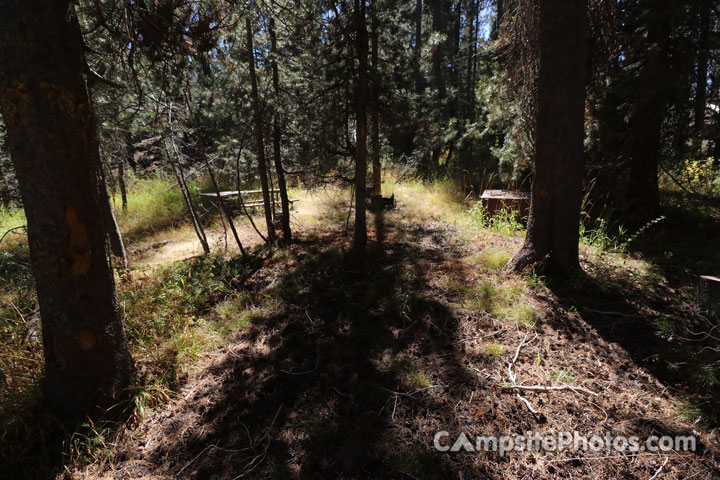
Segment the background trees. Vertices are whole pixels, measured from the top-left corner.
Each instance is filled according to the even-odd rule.
[[[147,143],[167,119],[168,101],[179,106],[189,103],[194,114],[173,127],[181,138],[201,130],[208,153],[220,157],[214,163],[221,185],[232,184],[235,154],[241,150],[241,181],[259,187],[258,155],[281,160],[289,181],[313,185],[354,178],[357,124],[356,95],[359,58],[355,49],[355,2],[342,1],[304,2],[265,1],[252,8],[232,2],[158,2],[123,5],[113,0],[80,2],[79,11],[87,52],[89,78],[98,112],[102,155],[110,189],[120,189],[127,170],[139,167],[140,175],[168,162],[147,153]],[[530,66],[532,58],[514,59],[518,2],[479,0],[380,0],[364,4],[370,32],[369,91],[371,95],[369,132],[379,132],[368,153],[425,177],[450,176],[475,192],[490,185],[530,187],[532,148],[520,93],[521,74],[508,69],[517,59]],[[632,2],[591,1],[589,47],[591,52],[585,139],[587,186],[592,184],[593,207],[621,221],[640,223],[657,214],[656,171],[665,169],[678,178],[685,160],[706,158],[718,151],[717,75],[716,48],[717,12],[707,0],[666,3],[643,0]],[[249,11],[252,33],[265,152],[258,152],[253,135],[243,135],[252,126],[252,95],[244,18]],[[16,183],[5,152],[0,197],[6,204],[18,201]],[[189,147],[181,149],[184,163],[191,167],[199,161]],[[283,182],[272,164],[269,182],[276,186]],[[629,219],[630,213],[644,212],[638,219]]]

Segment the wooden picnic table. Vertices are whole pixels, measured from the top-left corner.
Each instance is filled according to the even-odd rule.
[[[497,211],[505,209],[520,211],[521,216],[527,216],[529,212],[530,200],[530,194],[527,192],[500,190],[485,190],[482,195],[481,199],[490,214],[494,215]]]
[[[243,191],[219,191],[219,198],[227,198],[237,196],[240,194],[243,196],[261,194],[263,190],[247,190]],[[250,208],[258,207],[264,204],[263,200],[250,200],[248,201],[243,201],[244,206]],[[199,196],[218,198],[218,193],[212,192],[210,193],[200,193]],[[288,199],[291,207],[295,202],[299,201],[299,199]],[[271,194],[279,194],[280,190],[278,189],[268,191]],[[278,205],[282,202],[278,200],[272,200],[271,205]]]
[[[247,190],[243,191],[220,191],[219,193],[220,197],[224,198],[229,197],[236,196],[241,193],[243,196],[248,195],[258,194],[262,193],[262,190]],[[212,192],[210,193],[200,193],[199,196],[212,197],[218,197],[218,193]],[[269,193],[273,194],[274,193],[280,193],[279,189],[274,190],[270,190]]]

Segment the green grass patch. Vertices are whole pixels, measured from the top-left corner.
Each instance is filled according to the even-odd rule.
[[[491,343],[486,343],[481,346],[480,351],[482,356],[496,360],[500,359],[507,352],[507,348],[503,345],[495,342],[489,342]]]
[[[477,201],[465,212],[469,219],[470,223],[475,229],[489,233],[495,233],[504,236],[514,235],[520,232],[525,228],[519,211],[506,209],[500,210],[491,215],[481,201]]]
[[[559,383],[568,384],[572,384],[576,383],[579,375],[570,369],[561,368],[554,371],[551,375],[554,380]]]
[[[0,236],[9,230],[26,225],[26,219],[24,210],[21,208],[14,208],[10,210],[6,210],[0,209]]]
[[[431,385],[431,378],[426,374],[415,364],[411,358],[404,356],[394,356],[390,358],[387,367],[387,371],[392,374],[398,377],[405,383],[414,388],[425,388]]]
[[[114,200],[116,215],[122,234],[127,239],[133,240],[143,236],[183,222],[186,217],[186,207],[181,193],[173,179],[163,175],[159,175],[133,183],[130,187],[127,196],[127,210],[122,210],[119,195]],[[195,186],[190,186],[194,191],[199,189]]]
[[[234,285],[243,273],[245,266],[213,255],[191,262],[179,262],[160,270],[154,278],[134,281],[119,288],[120,303],[125,314],[125,325],[131,349],[136,358],[148,359],[145,381],[171,385],[177,381],[179,375],[197,358],[220,345],[223,339],[250,323],[242,298],[233,296]]]
[[[498,271],[502,270],[510,259],[510,255],[504,251],[493,249],[485,249],[477,255],[477,261],[480,265],[484,266],[486,270],[493,271]]]

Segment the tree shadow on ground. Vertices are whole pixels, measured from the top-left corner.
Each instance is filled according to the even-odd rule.
[[[251,278],[244,287],[255,293],[257,301],[276,302],[277,309],[242,333],[223,358],[207,369],[208,381],[186,397],[190,404],[173,411],[139,454],[135,444],[127,447],[124,466],[130,476],[161,470],[177,478],[234,478],[244,474],[252,478],[455,478],[451,457],[433,450],[433,433],[447,429],[461,395],[470,395],[463,385],[475,387],[477,380],[463,363],[463,353],[456,350],[457,321],[445,302],[433,297],[432,276],[440,269],[463,269],[462,262],[443,253],[442,232],[417,227],[409,241],[388,239],[381,248],[371,249],[363,262],[346,253],[347,242],[335,231],[304,239],[290,250],[289,257],[270,267],[268,274]]]
[[[560,308],[555,310],[558,328],[568,331],[575,328],[572,323],[563,321],[564,313],[570,310],[576,311],[609,342],[617,344],[627,351],[635,363],[648,371],[665,385],[672,388],[690,400],[685,413],[693,421],[699,418],[707,427],[714,428],[720,425],[720,343],[716,335],[717,319],[710,319],[700,311],[696,302],[697,276],[705,274],[716,275],[720,269],[720,254],[716,247],[716,239],[720,237],[720,222],[716,216],[671,207],[666,209],[666,218],[636,240],[631,243],[631,254],[648,261],[652,269],[648,275],[634,276],[627,270],[596,264],[572,284],[559,285],[553,288],[560,301]]]

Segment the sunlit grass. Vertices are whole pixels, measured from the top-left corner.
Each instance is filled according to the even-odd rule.
[[[173,180],[166,176],[158,175],[151,178],[136,182],[129,189],[127,199],[127,210],[122,210],[119,196],[114,199],[116,215],[122,234],[130,240],[149,232],[154,232],[182,222],[186,214],[186,208],[181,193]]]
[[[324,227],[342,225],[349,220],[349,225],[353,225],[353,215],[348,215],[351,201],[353,202],[351,189],[338,186],[329,186],[309,191],[297,189],[290,189],[288,193],[289,198],[301,200],[295,203],[291,212],[291,223],[297,226],[303,226]]]
[[[21,208],[14,208],[10,210],[6,210],[0,209],[0,235],[4,234],[7,231],[22,226],[26,224],[26,219],[24,210]]]
[[[475,280],[464,278],[456,278],[451,275],[442,279],[441,284],[453,300],[474,311],[504,321],[513,322],[528,327],[534,326],[540,319],[540,315],[528,300],[530,288],[524,279],[511,276],[486,277]]]
[[[394,194],[404,218],[410,219],[420,222],[432,220],[439,220],[460,226],[468,225],[468,220],[465,214],[464,197],[455,186],[449,181],[424,182],[420,180],[410,179],[399,183],[392,178],[387,178],[383,185],[383,196],[388,197]]]
[[[500,359],[507,351],[507,348],[503,345],[495,342],[491,342],[482,345],[480,349],[481,355],[496,360]]]
[[[510,255],[508,252],[490,248],[492,249],[485,249],[479,253],[476,257],[477,262],[488,270],[491,271],[498,271],[502,270],[510,259]]]

